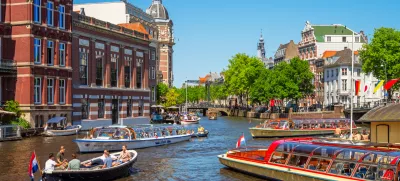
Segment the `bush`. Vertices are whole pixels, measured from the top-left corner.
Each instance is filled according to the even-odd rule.
[[[22,126],[21,127],[26,129],[31,128],[31,127],[30,123],[26,120],[24,118],[20,117],[21,118],[18,118],[15,120],[11,122],[11,124],[16,125]]]
[[[11,101],[7,101],[5,105],[5,109],[3,110],[16,113],[16,116],[12,116],[10,120],[11,120],[11,124],[16,125],[18,125],[24,128],[29,128],[31,127],[29,122],[22,117],[23,115],[18,102],[14,100],[9,100]]]

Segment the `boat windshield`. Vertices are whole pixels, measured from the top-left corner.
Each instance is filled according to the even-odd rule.
[[[103,129],[98,129],[92,134],[93,138],[100,138],[98,137],[107,138],[115,138],[124,139],[128,139],[130,135],[130,131],[128,129],[124,128],[101,128]]]

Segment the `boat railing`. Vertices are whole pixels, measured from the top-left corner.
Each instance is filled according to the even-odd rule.
[[[12,138],[20,138],[21,136],[21,128],[19,126],[15,125],[3,125],[5,126],[0,126],[0,140],[2,140]]]

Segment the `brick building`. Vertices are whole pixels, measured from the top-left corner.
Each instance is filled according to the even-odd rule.
[[[21,0],[1,0],[0,19],[4,22],[0,22],[0,32],[2,36],[0,42],[0,56],[2,67],[12,67],[15,62],[17,74],[10,74],[0,79],[2,85],[1,90],[2,100],[13,99],[19,102],[25,117],[33,127],[41,127],[49,119],[56,116],[66,116],[70,122],[71,112],[71,77],[72,73],[71,62],[71,20],[72,0],[61,0],[57,1],[43,0],[35,0],[31,1]]]
[[[84,15],[82,9],[80,13],[73,12],[73,36],[72,41],[73,61],[72,66],[74,70],[72,77],[73,79],[73,119],[75,123],[81,123],[85,130],[94,126],[116,124],[122,120],[126,123],[132,121],[137,117],[146,116],[150,116],[150,99],[152,91],[149,86],[149,69],[149,46],[150,42],[148,33],[140,30],[140,25],[130,26],[120,26]]]

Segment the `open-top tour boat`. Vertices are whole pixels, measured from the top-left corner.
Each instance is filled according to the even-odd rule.
[[[113,180],[118,178],[125,177],[130,175],[130,170],[132,166],[136,161],[138,155],[136,151],[132,150],[127,150],[131,155],[131,159],[128,161],[117,165],[110,168],[102,168],[103,164],[104,164],[102,158],[98,157],[93,159],[82,162],[82,164],[92,163],[90,167],[82,168],[78,170],[64,170],[44,171],[44,177],[49,181],[58,181],[62,180],[75,181],[79,181],[83,180],[88,181],[100,181]],[[120,152],[116,153],[110,154],[111,157],[116,157],[118,158],[121,153]]]
[[[122,145],[127,145],[127,149],[138,149],[142,148],[160,146],[180,142],[189,140],[191,137],[191,132],[181,127],[174,126],[160,127],[147,126],[130,128],[131,127],[116,125],[118,126],[101,127],[93,129],[87,137],[82,139],[75,139],[74,142],[78,145],[80,152],[100,152],[106,149],[112,151],[117,151],[121,150]]]
[[[400,157],[399,146],[386,147],[371,144],[357,145],[346,143],[330,143],[311,138],[295,138],[291,139],[274,141],[268,148],[243,148],[231,150],[224,154],[218,156],[220,162],[230,168],[264,178],[277,180],[292,180],[303,181],[326,180],[379,180],[396,181],[400,180]]]
[[[342,131],[350,130],[350,126],[351,124],[355,130],[357,128],[354,122],[350,124],[350,119],[299,119],[295,120],[287,119],[277,119],[273,120],[268,120],[261,124],[255,127],[249,128],[251,133],[252,137],[257,138],[282,137],[312,136],[317,135],[326,135],[333,134],[338,127]]]
[[[76,125],[63,127],[66,125],[66,117],[54,117],[47,121],[47,124],[43,133],[44,136],[67,136],[77,134],[80,130],[82,128],[81,125]]]
[[[179,122],[183,125],[194,124],[199,124],[199,122],[201,118],[200,118],[195,115],[192,114],[188,115],[184,115],[181,117],[181,121]]]

